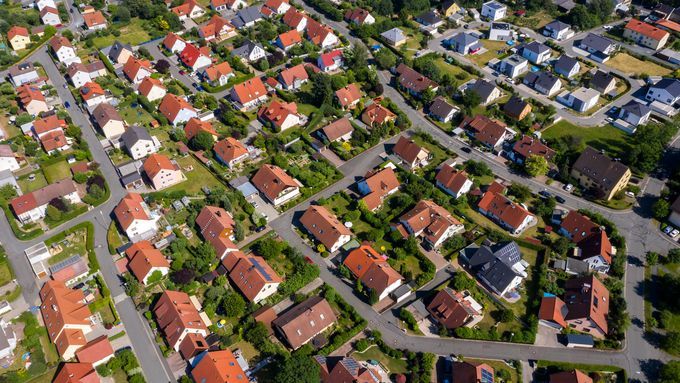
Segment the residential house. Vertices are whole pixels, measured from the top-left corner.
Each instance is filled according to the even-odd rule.
[[[609,94],[616,89],[616,79],[611,73],[602,71],[603,70],[597,70],[593,76],[589,83],[589,88],[593,89],[604,95],[605,94]]]
[[[99,376],[91,363],[69,363],[63,362],[59,370],[52,380],[53,383],[73,383],[96,382],[100,380]]]
[[[323,72],[327,73],[336,71],[342,68],[344,64],[343,51],[339,49],[334,50],[326,53],[322,53],[317,60],[317,65],[319,69]]]
[[[430,91],[434,93],[438,90],[439,85],[435,82],[406,65],[402,63],[397,66],[396,71],[398,75],[397,81],[400,87],[405,90],[410,94],[416,97],[420,98],[425,91]]]
[[[231,24],[239,30],[252,27],[259,21],[263,20],[263,16],[260,12],[260,6],[251,6],[249,7],[243,8],[238,11],[235,17],[231,20]]]
[[[233,86],[230,92],[230,96],[239,110],[244,111],[251,109],[267,101],[268,97],[267,91],[262,81],[259,77],[254,77],[241,83]]]
[[[107,363],[111,359],[115,357],[113,348],[107,336],[104,334],[93,339],[76,351],[76,357],[80,363],[90,363],[94,367]]]
[[[460,327],[473,327],[483,319],[483,307],[466,291],[462,292],[458,292],[450,288],[446,287],[436,294],[426,308],[434,320],[438,322],[441,326],[449,330],[453,330]]]
[[[556,20],[547,24],[543,29],[543,35],[547,36],[558,41],[566,40],[574,36],[575,32],[572,30],[570,25],[565,23],[558,20]]]
[[[468,193],[474,184],[469,178],[467,173],[463,170],[458,171],[452,166],[445,163],[441,167],[437,173],[436,178],[436,185],[450,195],[457,199],[463,195]]]
[[[399,287],[402,283],[403,277],[395,270],[391,267],[387,261],[387,257],[377,252],[373,247],[368,244],[364,244],[359,247],[349,252],[343,261],[343,265],[347,267],[357,280],[358,280],[367,288],[378,297],[378,301],[382,300]]]
[[[610,200],[614,195],[626,187],[630,179],[632,173],[628,167],[617,161],[612,160],[604,154],[590,147],[586,147],[572,167],[570,175],[575,178],[583,188],[593,190],[598,197]]]
[[[246,255],[239,251],[228,252],[222,261],[222,265],[226,268],[229,278],[232,283],[245,297],[248,301],[256,304],[266,299],[277,292],[278,287],[283,281],[281,277],[274,271],[264,258],[250,254]]]
[[[392,167],[385,167],[378,170],[370,171],[364,176],[362,180],[357,183],[357,187],[362,196],[361,200],[369,211],[375,211],[381,207],[385,199],[399,190],[400,184]]]
[[[166,36],[163,41],[164,48],[173,53],[179,53],[183,51],[186,46],[186,41],[174,33],[170,32]]]
[[[67,74],[68,78],[75,88],[79,88],[88,82],[93,81],[98,77],[106,75],[107,73],[105,66],[101,61],[94,61],[86,65],[78,62],[71,63],[67,68]]]
[[[680,197],[678,197],[671,206],[671,211],[670,215],[668,219],[669,222],[677,227],[680,227]]]
[[[92,314],[86,303],[83,291],[79,289],[70,289],[62,282],[50,280],[44,283],[39,293],[41,303],[40,308],[43,321],[51,342],[55,345],[60,356],[65,360],[69,360],[75,356],[75,351],[87,343],[85,336],[93,330]]]
[[[179,56],[180,61],[194,72],[196,72],[212,64],[212,60],[210,56],[210,48],[206,46],[199,48],[192,44],[187,43],[184,48],[181,52]]]
[[[275,206],[280,206],[300,195],[301,183],[289,175],[281,168],[277,166],[269,164],[262,165],[252,178],[251,183]]]
[[[653,85],[650,86],[646,94],[645,99],[649,101],[657,101],[665,105],[674,106],[680,99],[680,80],[672,78],[664,78]]]
[[[63,131],[63,130],[52,131],[41,136],[39,140],[42,146],[44,151],[49,154],[53,154],[57,152],[68,150],[70,148],[70,144]]]
[[[281,34],[280,33],[275,42],[275,44],[285,51],[287,51],[294,46],[302,43],[302,37],[299,32],[295,28]]]
[[[120,41],[116,40],[111,46],[108,53],[108,56],[111,61],[113,65],[120,64],[124,64],[128,62],[129,58],[133,56],[133,50],[131,45],[122,43]]]
[[[523,206],[510,200],[504,195],[500,193],[492,191],[486,191],[478,204],[478,209],[481,213],[494,221],[500,226],[514,235],[519,235],[530,226],[536,223],[536,217],[532,214]]]
[[[361,101],[362,95],[361,91],[359,87],[356,83],[353,83],[339,89],[335,93],[335,97],[342,109],[343,110],[351,110],[355,108],[359,103]]]
[[[188,338],[196,337],[206,343],[204,338],[209,334],[206,314],[201,313],[196,299],[191,299],[188,294],[179,291],[167,290],[163,290],[160,297],[153,306],[153,310],[159,329],[172,349],[179,351],[182,343]]]
[[[501,19],[507,16],[507,6],[496,1],[492,0],[487,2],[482,5],[481,16],[487,19],[492,21],[496,21]]]
[[[539,65],[547,61],[551,58],[552,51],[549,47],[544,44],[535,41],[529,43],[522,46],[521,49],[522,56],[528,60],[535,65]]]
[[[485,363],[477,362],[472,362],[461,361],[457,362],[453,362],[452,371],[452,382],[457,383],[477,383],[494,382],[495,371],[493,367]]]
[[[557,101],[579,112],[583,113],[593,108],[599,100],[600,94],[597,90],[581,87],[577,89],[557,97]]]
[[[348,10],[345,14],[344,19],[348,22],[353,23],[357,25],[371,25],[375,23],[375,18],[370,14],[368,10],[361,8],[356,8]]]
[[[198,18],[204,15],[205,11],[198,3],[193,0],[187,0],[182,4],[178,6],[171,8],[171,12],[177,15],[181,21],[189,19],[193,19]]]
[[[114,210],[114,215],[120,227],[126,234],[132,243],[153,237],[157,231],[157,221],[159,217],[152,215],[148,206],[144,201],[140,194],[132,193],[128,193],[119,203]]]
[[[149,278],[155,275],[166,276],[170,270],[170,264],[161,252],[157,249],[147,240],[143,240],[135,243],[125,251],[128,261],[127,266],[131,273],[136,277],[138,281],[144,285],[149,284]]]
[[[562,54],[556,61],[554,65],[554,69],[555,73],[559,74],[569,79],[577,75],[580,71],[581,67],[579,61],[572,57]]]
[[[406,43],[407,37],[405,33],[400,29],[396,27],[384,32],[380,35],[384,41],[388,44],[396,48]]]
[[[492,83],[486,80],[479,79],[467,90],[474,92],[480,97],[481,101],[481,105],[488,105],[495,101],[496,99],[500,98],[502,94],[501,90]]]
[[[212,136],[214,142],[218,140],[219,135],[214,129],[211,123],[207,121],[202,121],[197,118],[191,118],[184,127],[185,137],[189,140],[193,139],[198,133],[203,132],[208,134]]]
[[[354,129],[348,117],[343,117],[319,129],[320,138],[328,140],[329,142],[344,141],[348,141],[351,139]]]
[[[395,122],[397,116],[391,111],[376,101],[365,108],[361,116],[361,121],[370,127],[379,126],[392,122]]]
[[[501,22],[492,22],[488,32],[488,39],[492,41],[506,41],[513,40],[515,36],[515,33],[512,28],[510,24]]]
[[[26,49],[31,42],[29,30],[25,28],[20,26],[15,25],[10,28],[7,33],[6,37],[12,48],[15,51]]]
[[[140,159],[157,152],[158,148],[151,136],[145,128],[137,125],[129,126],[121,136],[121,141],[130,156],[135,160]]]
[[[644,125],[648,122],[651,115],[651,108],[634,100],[631,100],[619,109],[618,118],[635,127],[640,125]],[[618,127],[619,120],[616,120],[614,124]]]
[[[88,108],[92,108],[102,103],[106,103],[108,101],[107,98],[106,93],[102,87],[98,83],[91,81],[84,84],[78,91],[83,100],[85,104]]]
[[[32,83],[38,81],[40,77],[37,71],[34,66],[31,62],[23,62],[13,66],[9,69],[8,73],[10,80],[12,84],[15,88],[20,86],[24,84]]]
[[[282,84],[284,89],[289,90],[299,90],[303,85],[309,81],[309,77],[304,65],[299,63],[298,65],[288,68],[281,70],[278,77],[279,82]]]
[[[247,2],[243,0],[210,0],[210,8],[218,12],[229,10],[235,11],[247,6]]]
[[[296,30],[301,33],[305,31],[307,27],[307,23],[310,18],[305,14],[299,11],[295,7],[290,7],[284,14],[282,19],[283,23],[291,28]]]
[[[403,136],[401,136],[393,148],[393,153],[410,169],[422,168],[428,165],[431,158],[430,152],[413,141]]]
[[[175,161],[171,161],[166,155],[155,153],[149,156],[145,161],[143,167],[148,178],[156,190],[160,190],[182,182],[185,178],[181,170]]]
[[[167,93],[167,90],[160,79],[149,77],[147,77],[142,80],[137,89],[140,95],[146,97],[147,100],[151,102],[158,100],[163,99]]]
[[[107,28],[107,23],[106,19],[101,11],[93,11],[95,12],[86,13],[82,15],[84,22],[84,26],[89,30],[101,30]]]
[[[310,41],[323,49],[327,49],[337,45],[341,42],[334,33],[333,29],[328,26],[322,24],[313,19],[309,18],[307,22],[306,32],[307,38]]]
[[[10,145],[2,144],[0,147],[0,171],[8,170],[13,172],[19,169],[20,167],[15,155]]]
[[[445,17],[450,17],[462,11],[462,9],[455,1],[451,0],[446,0],[441,3],[439,9],[440,14],[444,16]]]
[[[460,109],[458,107],[451,104],[442,96],[437,96],[429,106],[428,109],[428,114],[432,117],[441,122],[446,123],[450,122],[453,118],[455,116],[460,113]]]
[[[173,94],[167,93],[159,105],[159,112],[168,119],[169,122],[174,126],[187,122],[192,118],[198,117],[197,111],[185,99]]]
[[[44,25],[48,25],[57,27],[61,26],[61,21],[58,10],[55,8],[47,6],[49,7],[45,7],[39,12],[41,20]]]
[[[71,64],[73,62],[81,62],[80,58],[76,54],[75,49],[67,38],[61,35],[52,37],[49,42],[51,50],[60,63],[67,65]]]
[[[333,253],[346,243],[350,241],[352,234],[350,230],[339,221],[337,217],[326,208],[322,206],[314,205],[310,205],[300,219],[300,222],[306,230],[309,233],[320,243],[324,246],[329,253]]]
[[[519,164],[524,164],[529,157],[533,156],[539,156],[545,158],[548,162],[552,162],[556,154],[556,152],[543,143],[541,140],[528,135],[524,135],[513,144],[512,150],[508,155],[513,161]]]
[[[271,127],[278,132],[281,132],[301,124],[301,119],[297,109],[297,105],[294,101],[289,103],[282,101],[274,100],[267,106],[262,106],[258,112],[258,118],[266,125]]]
[[[513,54],[509,56],[502,59],[498,65],[498,70],[509,78],[513,79],[525,73],[529,70],[528,61],[527,59],[517,54]]]
[[[464,55],[477,53],[483,47],[478,37],[469,33],[461,32],[455,35],[446,41],[449,47],[449,48],[459,53]]]
[[[293,349],[297,349],[313,340],[318,335],[330,328],[337,322],[337,318],[330,305],[325,299],[317,295],[311,297],[289,309],[272,321],[272,326],[276,331],[286,342]]]
[[[0,319],[0,358],[12,358],[15,350],[17,346],[17,338],[15,333],[11,325],[7,323],[2,319]]]
[[[503,107],[503,112],[509,117],[515,120],[520,121],[524,119],[532,111],[532,107],[530,103],[522,99],[521,97],[513,95]]]
[[[357,361],[353,358],[348,356],[329,356],[317,355],[313,358],[320,368],[320,383],[327,383],[350,382],[373,383],[380,383],[381,379],[377,371],[365,362],[361,363]]]
[[[53,280],[63,282],[69,287],[81,281],[87,277],[90,271],[87,260],[79,255],[74,255],[49,267],[50,275]]]
[[[120,137],[125,131],[125,122],[118,112],[117,109],[108,103],[100,103],[92,112],[92,117],[99,128],[106,138],[110,139]]]
[[[549,383],[593,383],[593,379],[588,376],[587,374],[582,371],[577,369],[571,370],[552,373],[549,378]]]
[[[214,206],[204,206],[196,218],[196,224],[203,239],[211,244],[215,251],[217,258],[221,260],[225,258],[230,253],[238,250],[238,248],[234,243],[235,237],[234,233],[235,223],[231,214],[222,208]]]
[[[131,55],[130,57],[123,67],[123,71],[127,78],[134,84],[138,84],[144,79],[150,76],[153,72],[150,61],[143,59],[138,59]]]
[[[410,235],[417,237],[422,237],[424,246],[430,249],[436,249],[453,236],[461,233],[465,230],[463,224],[454,217],[444,208],[429,200],[422,200],[417,203],[415,207],[399,218],[399,224],[396,228],[403,233],[404,229]]]
[[[289,0],[267,0],[261,8],[261,12],[263,15],[268,17],[272,15],[284,15],[291,7]]]
[[[428,30],[434,30],[438,28],[443,25],[443,21],[435,11],[431,10],[428,10],[418,15],[413,19],[420,24]]]
[[[556,76],[554,74],[543,71],[537,73],[535,72],[531,72],[524,77],[523,83],[531,87],[538,92],[547,96],[550,97],[554,95],[561,90],[562,86],[561,80]]]
[[[587,217],[576,211],[570,211],[562,220],[560,223],[559,233],[572,240],[577,245],[570,256],[586,263],[588,267],[588,271],[594,271],[602,273],[607,273],[612,262],[612,259],[616,252],[616,250],[611,244],[605,231],[593,222]]]
[[[247,382],[248,378],[246,374],[238,361],[229,349],[221,350],[205,351],[197,356],[194,362],[191,371],[191,376],[195,382],[216,383],[230,383]]]
[[[81,202],[75,183],[70,179],[64,179],[57,182],[14,198],[10,202],[10,206],[21,223],[24,224],[37,221],[45,217],[47,208],[50,202],[56,198],[62,198],[73,204],[77,204]]]
[[[670,36],[669,32],[634,18],[631,18],[624,28],[623,33],[624,38],[632,40],[636,43],[645,47],[655,50],[659,50],[665,46]]]
[[[228,137],[223,140],[218,141],[213,147],[214,152],[217,160],[230,168],[234,168],[238,164],[246,160],[249,155],[247,148],[239,141],[232,137]]]
[[[266,52],[263,47],[259,42],[255,43],[250,40],[246,40],[240,47],[233,50],[232,53],[234,55],[241,58],[244,62],[249,63],[255,62],[260,60],[266,58]]]
[[[504,298],[509,293],[517,289],[528,275],[525,271],[529,264],[522,259],[522,255],[519,246],[513,241],[508,242],[493,244],[485,243],[480,246],[476,244],[472,244],[460,251],[459,259],[459,263],[473,274],[486,286],[494,293]]]
[[[494,151],[497,151],[505,141],[508,135],[507,127],[504,123],[497,120],[493,120],[483,115],[478,115],[472,118],[466,117],[459,126],[459,127],[465,130],[468,136],[472,137],[476,141],[489,148]]]
[[[26,112],[32,116],[36,116],[44,112],[48,112],[49,108],[47,104],[44,96],[40,89],[36,86],[28,84],[24,84],[16,89],[16,93],[21,105]]]
[[[207,23],[199,27],[199,36],[209,42],[214,41],[219,42],[230,38],[236,36],[237,33],[234,26],[226,19],[218,15],[213,15]],[[236,0],[241,1],[243,0]]]
[[[235,76],[231,67],[227,61],[221,63],[212,65],[208,67],[203,69],[202,75],[204,79],[206,79],[209,84],[213,86],[223,86],[228,84],[229,79]]]
[[[55,131],[59,131],[63,132],[65,127],[67,126],[66,121],[58,118],[56,114],[51,114],[43,118],[35,120],[33,123],[30,134],[34,136],[34,138],[39,139],[46,134]]]
[[[593,33],[589,33],[585,38],[581,40],[579,47],[590,53],[593,60],[604,63],[608,60],[613,53],[617,50],[617,46],[615,42],[605,37]]]

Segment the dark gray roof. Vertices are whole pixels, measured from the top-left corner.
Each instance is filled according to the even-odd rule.
[[[478,79],[475,83],[470,89],[477,94],[484,100],[488,99],[488,98],[497,86],[483,79]]]
[[[615,43],[611,40],[602,36],[590,33],[582,40],[582,44],[586,46],[601,52],[607,51],[606,50]]]
[[[438,95],[429,106],[429,113],[432,115],[443,118],[448,116],[452,111],[458,109],[449,103],[442,97]]]
[[[491,29],[500,30],[510,30],[510,25],[509,23],[499,22],[495,22],[491,23]]]
[[[124,144],[126,148],[130,148],[135,145],[138,141],[145,140],[151,141],[152,137],[145,128],[137,125],[132,125],[121,135],[121,139]]]
[[[570,28],[571,27],[570,25],[565,23],[558,20],[554,20],[546,25],[545,28],[557,31],[559,31]]]
[[[140,173],[137,172],[126,175],[120,178],[123,185],[129,185],[142,179],[142,177]]]
[[[450,38],[450,43],[455,42],[462,46],[466,46],[479,42],[479,38],[471,34],[467,33],[462,33],[462,32],[457,34]]]
[[[507,264],[508,266],[512,266],[521,261],[522,257],[519,247],[514,241],[507,241],[509,242],[495,244],[491,248],[495,256],[503,262]]]
[[[232,54],[238,56],[238,57],[247,58],[253,50],[257,47],[264,49],[260,43],[255,43],[249,40],[246,40],[243,45],[237,48],[232,51]]]
[[[628,167],[621,163],[613,160],[588,145],[573,165],[573,169],[588,177],[606,191],[610,190],[618,183],[628,170]]]
[[[534,52],[537,54],[541,54],[547,51],[550,51],[550,48],[543,44],[536,41],[533,41],[533,42],[523,45],[523,50]]]
[[[35,71],[35,70],[34,66],[32,62],[24,62],[10,67],[9,71],[8,71],[11,76],[16,76],[27,73]]]
[[[115,41],[111,47],[109,51],[109,55],[112,59],[117,61],[119,56],[124,50],[128,50],[129,52],[133,52],[132,48],[130,44],[124,44],[118,41]]]
[[[553,0],[553,3],[557,5],[559,7],[567,11],[569,11],[575,7],[576,3],[572,0]]]
[[[502,292],[507,288],[518,274],[508,265],[499,259],[496,259],[485,266],[479,271],[477,275],[488,283],[490,287],[498,293]]]
[[[555,70],[560,73],[569,73],[574,66],[578,64],[578,61],[574,58],[563,54],[563,55],[559,57],[554,65]]]
[[[656,88],[663,89],[670,93],[674,97],[680,97],[680,80],[671,78],[664,78],[658,82],[652,87]]]
[[[504,112],[511,116],[519,116],[526,107],[528,103],[520,98],[522,97],[514,96],[513,95],[503,107]]]
[[[540,72],[535,82],[535,86],[539,86],[545,89],[551,89],[555,84],[556,83],[560,81],[558,77],[557,77],[551,73],[545,72]]]
[[[638,102],[634,100],[631,100],[620,108],[630,114],[637,116],[643,116],[651,112],[651,108]]]
[[[231,21],[232,25],[233,25],[237,28],[242,28],[247,24],[252,22],[257,21],[263,18],[260,11],[260,7],[256,6],[252,6],[239,10],[235,17]]]
[[[417,16],[416,19],[419,23],[426,25],[432,25],[438,23],[442,21],[440,17],[434,12],[434,11],[431,10],[424,12]]]
[[[615,80],[614,76],[607,72],[602,71],[598,70],[593,77],[590,82],[589,86],[594,89],[600,91],[604,90],[610,85],[612,81],[616,81]]]

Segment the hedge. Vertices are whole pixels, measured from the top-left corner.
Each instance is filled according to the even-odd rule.
[[[254,74],[245,74],[231,78],[225,85],[217,86],[213,86],[206,82],[205,81],[201,82],[201,85],[206,92],[211,93],[218,93],[226,90],[237,84],[244,82],[254,77]]]
[[[53,36],[56,34],[56,29],[53,31],[46,31],[43,37],[29,50],[23,53],[16,62],[0,67],[0,70],[3,70],[18,64],[22,61],[27,57],[31,55]]]
[[[8,206],[3,206],[4,212],[12,230],[16,238],[23,241],[27,241],[38,237],[45,232],[39,227],[30,231],[26,232],[19,228],[17,222],[14,218],[14,215],[11,211]]]
[[[90,273],[94,273],[98,271],[100,267],[94,249],[94,225],[90,222],[82,222],[53,236],[45,241],[46,246],[61,241],[68,235],[83,229],[86,229],[86,247],[89,265],[90,269]]]

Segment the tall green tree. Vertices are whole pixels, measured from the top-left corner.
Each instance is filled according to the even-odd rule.
[[[295,352],[281,363],[277,373],[275,381],[279,383],[317,383],[320,381],[319,372],[319,366],[310,356],[300,352]]]

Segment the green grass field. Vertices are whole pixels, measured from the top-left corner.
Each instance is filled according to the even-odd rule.
[[[171,192],[181,190],[191,195],[200,193],[202,187],[206,186],[211,189],[215,189],[220,187],[224,188],[224,184],[218,179],[192,156],[186,156],[181,158],[177,158],[176,161],[181,168],[187,180],[164,190],[164,192]],[[193,167],[193,170],[189,171],[186,170],[187,167]]]
[[[41,188],[47,186],[48,183],[42,171],[39,170],[32,173],[31,174],[35,175],[35,180],[29,180],[30,174],[28,174],[20,177],[18,181],[19,186],[24,194],[28,193]]]
[[[597,149],[603,149],[610,153],[614,153],[619,156],[630,148],[627,143],[628,135],[624,132],[610,125],[606,125],[601,127],[579,127],[570,123],[566,120],[562,120],[548,128],[542,132],[542,138],[547,140],[560,138],[570,136],[583,140],[584,143]]]
[[[468,58],[477,64],[478,66],[483,67],[491,60],[498,57],[499,55],[496,51],[503,49],[508,49],[510,48],[505,41],[495,41],[489,40],[483,39],[485,40],[480,40],[487,51],[483,53],[469,56]]]
[[[102,37],[93,38],[95,47],[100,49],[112,45],[116,40],[133,45],[133,46],[138,45],[151,39],[151,37],[142,24],[142,20],[135,18],[130,21],[128,25],[120,28],[121,35],[117,37],[112,34]]]
[[[434,61],[435,65],[443,72],[451,76],[461,83],[466,81],[475,76],[466,71],[462,68],[445,62],[443,58],[440,58]],[[459,80],[456,76],[460,76],[461,73],[465,75],[464,79]]]
[[[382,365],[389,369],[390,374],[397,373],[403,373],[407,371],[407,360],[393,358],[387,355],[381,351],[378,347],[374,345],[366,350],[362,353],[355,352],[351,355],[358,360],[366,361],[371,360],[379,361]]]
[[[11,281],[13,277],[11,267],[8,260],[6,255],[3,254],[0,258],[0,286],[4,286],[5,285]]]
[[[86,241],[87,231],[84,229],[69,235],[67,239],[58,243],[58,244],[63,250],[48,259],[48,264],[53,265],[75,255],[85,256],[87,254],[86,245]]]
[[[63,160],[56,163],[47,166],[43,168],[43,172],[48,183],[52,184],[64,179],[71,178],[71,173],[70,168],[66,160]]]

